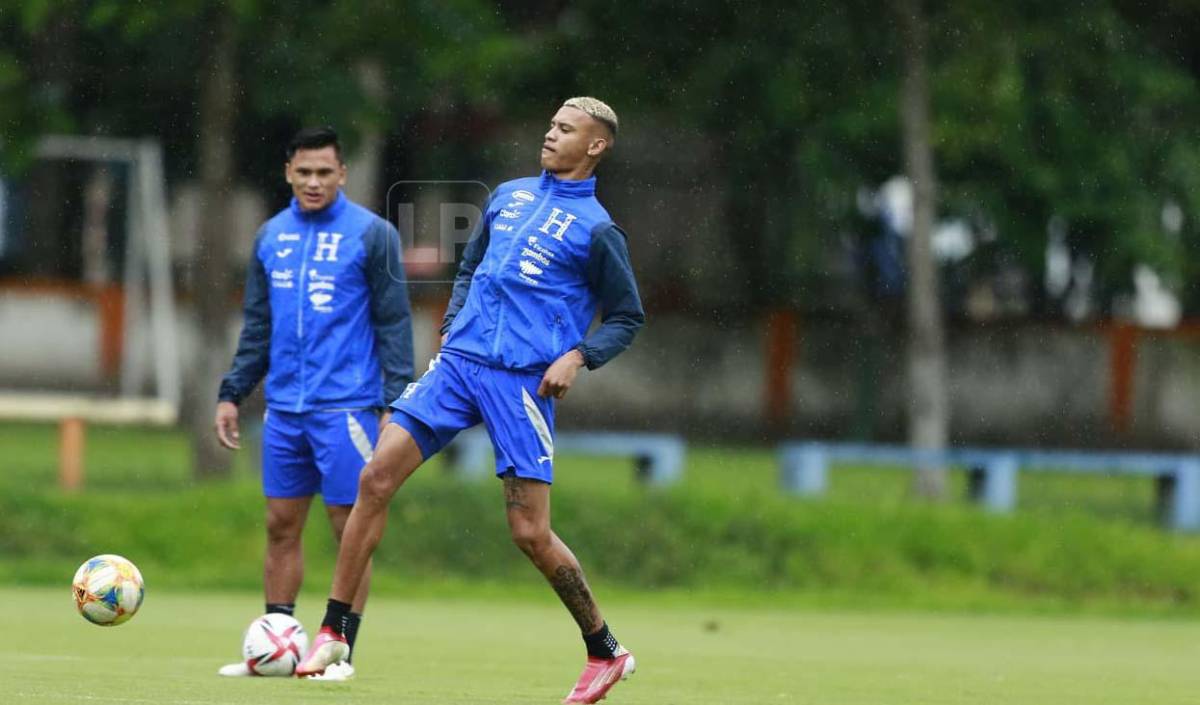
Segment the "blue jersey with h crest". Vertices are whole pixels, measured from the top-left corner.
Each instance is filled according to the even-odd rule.
[[[540,372],[572,348],[580,350],[589,369],[599,367],[627,347],[645,320],[629,257],[626,237],[595,197],[595,177],[579,181],[560,180],[546,171],[540,176],[505,182],[495,190],[463,255],[442,330],[447,337],[442,349],[492,367],[519,371]],[[601,323],[590,335],[587,329],[599,310]]]
[[[339,192],[334,202],[317,212],[304,211],[296,200],[264,224],[256,237],[254,257],[247,271],[243,329],[231,371],[222,382],[219,399],[239,403],[266,375],[265,394],[268,407],[292,413],[383,406],[398,395],[412,378],[412,347],[409,306],[397,230],[368,209],[353,203]]]

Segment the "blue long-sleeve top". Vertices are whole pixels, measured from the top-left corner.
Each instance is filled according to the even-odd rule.
[[[508,182],[497,188],[465,250],[441,330],[447,337],[442,350],[463,355],[493,366],[518,370],[542,371],[571,348],[579,349],[589,370],[600,367],[628,347],[645,320],[624,232],[616,226],[594,195],[595,177],[582,181],[562,181],[545,172],[542,176]],[[601,323],[589,333],[588,328],[598,309]]]
[[[410,310],[398,231],[387,222],[340,194],[332,205],[318,212],[305,212],[295,201],[260,228],[246,276],[243,327],[230,371],[222,381],[218,399],[239,404],[265,376],[268,407],[297,412],[343,408],[382,407],[400,394],[413,377],[413,351]]]

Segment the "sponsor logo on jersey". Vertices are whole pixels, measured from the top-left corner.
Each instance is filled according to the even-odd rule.
[[[512,197],[517,200],[527,202],[532,202],[535,200],[535,196],[531,192],[524,190],[518,190],[512,193]]]
[[[271,270],[271,277],[272,287],[279,288],[289,289],[294,287],[294,270],[290,269],[282,270]]]
[[[528,248],[523,248],[521,254],[523,257],[527,257],[538,262],[543,266],[550,266],[550,259],[544,254]]]
[[[333,293],[336,289],[336,275],[322,275],[315,267],[309,269],[307,280],[307,292],[314,311],[322,313],[331,313],[334,309],[329,305],[333,298]]]
[[[522,215],[519,211],[507,209],[502,209],[499,213],[500,217],[508,219],[514,219],[518,218]]]

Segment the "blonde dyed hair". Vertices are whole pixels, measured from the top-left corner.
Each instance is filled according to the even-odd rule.
[[[609,128],[614,138],[618,131],[619,123],[618,116],[612,108],[601,100],[591,97],[581,96],[570,98],[564,102],[563,106],[578,109],[604,124]]]

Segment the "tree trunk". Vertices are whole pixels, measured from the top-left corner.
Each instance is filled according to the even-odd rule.
[[[221,9],[211,19],[211,44],[201,78],[199,116],[199,167],[201,182],[201,221],[195,258],[193,281],[200,340],[194,373],[191,379],[187,415],[192,441],[195,475],[201,479],[230,475],[232,455],[217,444],[213,427],[213,416],[219,382],[231,359],[228,331],[231,285],[229,254],[231,242],[230,201],[234,183],[233,134],[237,108],[236,57],[236,29],[233,17]]]
[[[368,114],[360,117],[360,143],[354,154],[348,158],[348,173],[345,191],[348,197],[371,209],[378,209],[382,206],[379,185],[379,175],[385,143],[385,138],[378,116],[386,112],[387,85],[384,67],[380,61],[374,58],[361,60],[356,66],[355,74],[360,87],[370,104]]]
[[[914,216],[908,251],[909,280],[908,297],[909,343],[908,347],[909,395],[909,438],[913,448],[935,451],[945,448],[948,434],[948,407],[943,325],[938,287],[937,270],[932,251],[931,238],[936,208],[936,188],[931,137],[931,123],[927,52],[928,31],[921,0],[896,0],[901,37],[903,68],[900,99],[900,110],[905,168],[913,187]],[[920,463],[916,470],[915,487],[918,496],[940,498],[945,495],[946,471],[941,463]]]
[[[71,198],[67,170],[57,161],[35,163],[29,174],[28,216],[31,228],[14,251],[23,264],[23,272],[30,276],[71,279],[78,275],[77,259],[79,251],[76,241],[75,216],[83,205]],[[47,96],[57,95],[70,96],[76,92],[75,77],[81,74],[79,66],[79,21],[71,17],[71,13],[53,13],[32,39],[32,59],[28,85],[37,86]]]

